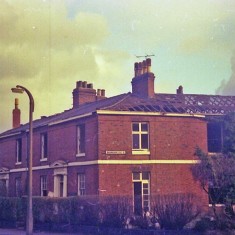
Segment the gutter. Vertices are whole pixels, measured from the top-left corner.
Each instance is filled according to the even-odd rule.
[[[120,111],[102,110],[96,110],[97,114],[106,115],[133,115],[150,116],[165,116],[182,117],[190,117],[205,118],[205,115],[199,114],[190,114],[172,113],[154,112],[147,112],[129,111]]]

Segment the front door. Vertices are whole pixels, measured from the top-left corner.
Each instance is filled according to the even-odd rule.
[[[145,212],[150,210],[150,176],[149,172],[133,172],[133,183],[134,209],[134,213],[138,215],[141,215],[145,210]]]
[[[141,215],[142,213],[142,182],[134,182],[134,213],[137,215]]]

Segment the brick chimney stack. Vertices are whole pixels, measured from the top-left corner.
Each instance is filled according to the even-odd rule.
[[[13,128],[16,128],[20,126],[21,125],[20,121],[21,113],[20,109],[18,108],[19,102],[18,98],[15,98],[15,107],[12,112],[13,116]]]
[[[81,105],[85,103],[95,102],[96,101],[106,98],[105,95],[105,90],[101,89],[98,89],[97,92],[94,88],[93,90],[93,84],[91,83],[88,84],[87,81],[78,81],[76,84],[76,88],[74,89],[72,93],[73,95],[73,108],[77,108]]]
[[[183,94],[183,86],[181,85],[177,88],[176,93],[179,94]]]
[[[155,94],[154,89],[154,83],[155,77],[154,75],[151,71],[151,60],[152,59],[148,58],[142,62],[136,62],[134,65],[134,76],[135,76],[132,80],[132,93],[138,96],[145,98],[153,98]]]

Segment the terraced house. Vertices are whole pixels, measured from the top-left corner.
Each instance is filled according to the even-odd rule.
[[[73,92],[73,107],[66,111],[48,117],[44,116],[33,122],[33,196],[49,196],[60,197],[90,195],[124,195],[132,197],[135,212],[150,208],[150,195],[177,193],[193,193],[201,197],[206,202],[207,198],[193,178],[189,167],[198,162],[194,155],[196,145],[206,152],[220,152],[222,147],[222,133],[220,124],[208,121],[208,117],[220,116],[235,110],[235,96],[229,96],[184,94],[182,85],[178,88],[175,94],[155,93],[154,88],[155,75],[151,72],[151,62],[149,58],[134,65],[134,77],[131,82],[133,91],[108,98],[105,97],[105,90],[94,90],[93,85],[83,81],[78,81]],[[0,191],[2,195],[15,196],[26,195],[28,142],[29,126],[20,124],[20,112],[17,99],[13,113],[13,129],[0,134]]]

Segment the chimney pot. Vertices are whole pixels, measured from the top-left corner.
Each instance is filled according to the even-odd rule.
[[[83,87],[82,86],[82,81],[78,81],[76,87],[77,88]]]
[[[138,75],[141,75],[143,73],[142,68],[142,64],[143,63],[139,62],[138,67]]]
[[[147,73],[147,63],[145,59],[142,64],[143,68],[143,74],[146,73]]]
[[[138,76],[138,63],[137,61],[134,65],[134,75],[135,77]]]
[[[87,88],[93,89],[93,84],[91,83],[89,84],[87,84]]]
[[[101,89],[97,89],[97,96],[101,96]]]
[[[177,93],[178,94],[183,94],[183,86],[181,84],[176,91]]]
[[[15,108],[18,108],[19,102],[18,98],[15,98]]]
[[[105,89],[101,89],[101,96],[105,97]]]
[[[151,71],[151,59],[149,58],[146,59],[147,72],[150,73]]]
[[[83,81],[82,83],[82,87],[85,88],[87,88],[87,81]]]

